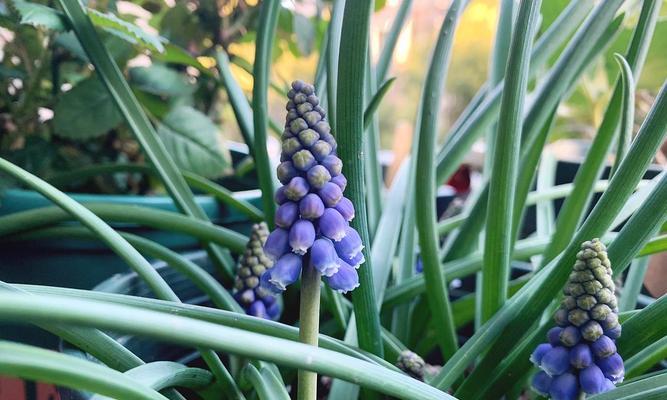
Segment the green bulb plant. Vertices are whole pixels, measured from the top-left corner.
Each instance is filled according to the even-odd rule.
[[[645,174],[667,134],[667,85],[663,85],[637,132],[633,132],[635,89],[659,20],[661,1],[572,1],[553,19],[540,18],[540,0],[502,1],[497,41],[491,77],[440,140],[441,105],[455,34],[468,1],[453,0],[444,16],[425,75],[411,152],[388,189],[383,186],[378,162],[380,103],[395,79],[388,79],[392,54],[413,2],[403,0],[377,59],[369,56],[369,29],[374,1],[334,1],[312,86],[297,80],[285,95],[287,119],[281,164],[269,157],[267,142],[270,122],[266,96],[272,81],[272,51],[281,8],[279,0],[261,1],[255,41],[252,100],[250,104],[231,75],[223,49],[215,57],[219,71],[209,71],[227,93],[252,155],[262,194],[262,216],[272,234],[254,233],[252,239],[212,224],[194,201],[189,182],[215,187],[182,171],[172,158],[91,22],[96,17],[76,0],[58,0],[57,16],[72,30],[159,180],[182,212],[146,212],[99,204],[83,206],[40,178],[1,158],[0,171],[47,197],[56,206],[0,217],[0,239],[11,240],[59,235],[86,235],[102,241],[145,281],[155,298],[7,282],[0,283],[0,319],[35,324],[93,356],[95,362],[19,343],[0,342],[0,374],[42,381],[121,399],[182,399],[188,392],[204,399],[376,399],[386,396],[405,399],[531,398],[531,385],[555,399],[583,396],[594,399],[667,398],[667,375],[659,363],[667,353],[664,319],[667,315],[667,297],[652,299],[645,308],[635,309],[639,294],[622,283],[642,280],[643,268],[625,269],[639,259],[667,249],[667,173],[645,180]],[[615,47],[618,32],[628,27],[623,53],[613,55],[619,65],[613,91],[588,153],[572,184],[549,185],[549,164],[540,160],[558,117],[556,112],[590,67]],[[225,266],[230,281],[237,273],[233,257],[241,255],[237,291],[227,282],[220,283],[198,267],[107,224],[127,220],[196,236],[213,262]],[[487,179],[469,196],[460,214],[440,220],[436,210],[436,189],[460,167],[474,142],[486,135],[488,142]],[[197,368],[171,361],[145,362],[106,332],[138,335],[197,349],[203,362]],[[145,258],[162,258],[202,288],[215,307],[185,305]],[[454,280],[474,278],[477,290],[462,297],[451,291]],[[539,229],[527,235],[521,233],[527,209],[537,208]],[[280,318],[272,300],[263,301],[270,291],[282,292],[283,310]],[[512,266],[515,261],[529,261],[532,267],[513,280]],[[608,154],[615,153],[612,177],[600,179]],[[616,315],[615,287],[621,303],[632,305]],[[556,198],[566,199],[557,216],[551,207]],[[580,343],[586,347],[574,362],[570,357]],[[618,365],[603,360],[624,360],[624,382]],[[79,221],[80,227],[54,226],[65,221]],[[423,264],[423,273],[414,272],[417,255]],[[426,363],[443,366],[426,374]],[[551,331],[554,312],[560,327]],[[276,175],[283,186],[276,191]]]

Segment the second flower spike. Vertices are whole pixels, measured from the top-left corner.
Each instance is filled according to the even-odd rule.
[[[281,291],[298,278],[302,268],[316,268],[325,278],[325,282],[333,289],[343,293],[353,290],[360,284],[356,269],[365,261],[362,252],[363,246],[358,234],[348,223],[354,218],[354,207],[351,201],[343,196],[347,181],[342,173],[342,161],[336,155],[337,144],[313,86],[302,81],[294,81],[288,94],[287,115],[282,140],[281,162],[277,169],[278,180],[284,185],[277,190],[275,198],[279,205],[275,218],[277,227],[268,238],[265,248],[267,255],[276,261],[274,267],[267,270],[260,281],[270,290]]]

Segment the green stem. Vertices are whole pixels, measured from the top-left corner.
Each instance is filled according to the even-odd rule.
[[[318,346],[320,307],[320,273],[312,266],[308,256],[304,261],[308,260],[304,266],[301,278],[300,319],[299,339],[303,343],[314,346]],[[298,400],[315,400],[317,397],[317,373],[304,370],[299,370],[298,375]]]

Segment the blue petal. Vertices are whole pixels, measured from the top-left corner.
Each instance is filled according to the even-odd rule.
[[[288,230],[297,219],[299,215],[299,206],[294,202],[289,201],[279,206],[276,211],[275,218],[275,224],[280,227]]]
[[[578,398],[579,392],[578,380],[572,373],[565,373],[554,378],[550,387],[549,393],[552,400],[575,400]]]
[[[260,318],[268,319],[268,314],[264,304],[261,300],[258,300],[254,302],[248,307],[247,314]]]
[[[264,247],[264,251],[267,256],[273,261],[278,260],[281,256],[289,251],[289,234],[287,230],[279,228],[277,228],[269,234],[265,243]]]
[[[334,207],[348,222],[353,220],[355,216],[355,210],[353,205],[351,201],[346,197],[342,197],[338,203]],[[338,176],[343,176],[342,174]]]
[[[336,206],[343,196],[341,190],[339,186],[330,182],[326,182],[318,192],[318,194],[322,200],[324,204],[328,207],[332,207]]]
[[[579,375],[579,380],[582,390],[588,394],[596,394],[604,392],[606,387],[606,379],[601,370],[597,365],[593,364],[586,368],[581,371]]]
[[[348,264],[344,261],[339,259],[339,268],[337,272],[330,277],[325,277],[324,280],[331,288],[341,293],[346,293],[353,290],[359,286],[359,278],[356,269]]]
[[[552,378],[548,375],[542,371],[538,371],[534,376],[531,383],[532,388],[538,393],[543,396],[548,396],[549,392],[552,382]]]
[[[301,217],[305,219],[312,220],[319,218],[323,213],[325,208],[323,203],[319,196],[313,193],[310,193],[299,201],[299,210]]]
[[[552,348],[551,344],[547,343],[542,343],[537,346],[533,352],[530,357],[530,360],[534,365],[539,367],[542,359],[545,354],[552,349]]]
[[[315,230],[311,221],[300,219],[294,223],[289,232],[289,243],[294,253],[301,255],[305,254],[312,245],[315,239]]]
[[[560,375],[567,371],[570,366],[569,356],[569,352],[567,348],[559,346],[552,349],[546,353],[543,357],[541,361],[541,367],[545,372],[551,376],[555,376]]]
[[[591,348],[596,357],[600,358],[604,358],[610,356],[616,352],[616,346],[613,340],[603,334],[602,336],[592,343]]]
[[[273,267],[268,270],[269,276],[268,282],[283,292],[287,286],[295,282],[298,278],[301,272],[302,264],[302,260],[300,256],[290,253],[284,255],[277,261]]]
[[[587,367],[593,362],[593,356],[589,346],[587,343],[579,343],[570,350],[570,362],[573,367],[580,369]]]
[[[611,356],[597,360],[596,363],[602,371],[605,377],[612,381],[614,383],[618,383],[623,381],[624,375],[624,365],[623,361],[621,357],[618,353],[611,354]]]
[[[326,208],[319,220],[319,227],[323,235],[337,242],[341,240],[345,237],[348,224],[337,210],[330,208]]]
[[[338,257],[333,244],[328,238],[320,238],[315,241],[311,249],[311,261],[314,267],[325,277],[330,277],[338,271],[339,267]]]

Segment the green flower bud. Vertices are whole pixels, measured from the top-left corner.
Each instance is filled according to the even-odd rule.
[[[308,112],[312,110],[313,108],[312,104],[311,104],[306,101],[307,102],[302,103],[297,106],[297,110],[299,114],[303,115]]]
[[[590,295],[583,295],[579,297],[578,297],[576,302],[578,307],[584,310],[590,310],[597,304],[597,300],[594,296]]]
[[[245,283],[246,287],[251,288],[253,289],[259,285],[259,278],[256,276],[251,276],[245,279]]]
[[[583,338],[591,342],[593,342],[599,338],[603,334],[603,330],[600,324],[596,321],[589,321],[584,325],[580,328],[581,332]]]
[[[561,304],[563,308],[568,309],[566,310],[571,310],[577,306],[577,302],[575,298],[571,296],[565,296],[563,299]]]
[[[592,280],[594,281],[589,281],[582,284],[586,293],[591,295],[595,295],[599,290],[603,288],[602,284],[598,281],[596,280]]]
[[[243,267],[238,270],[238,275],[242,278],[246,278],[252,275],[252,272],[250,268],[246,267]]]
[[[290,130],[292,134],[297,135],[299,132],[308,128],[308,124],[307,123],[304,119],[300,118],[295,118],[290,124]]]
[[[568,312],[568,321],[577,327],[582,325],[587,322],[590,318],[587,312],[583,310],[579,309],[574,309]]]
[[[591,316],[594,320],[601,321],[605,320],[610,313],[612,313],[612,310],[608,305],[604,304],[597,304],[591,311]]]
[[[284,155],[286,155],[290,156],[294,154],[298,151],[302,149],[302,148],[301,144],[297,138],[293,137],[292,138],[286,139],[282,144],[282,151]]]
[[[319,140],[320,135],[315,131],[312,129],[308,129],[301,131],[298,136],[301,141],[302,144],[307,147],[311,147],[317,140]]]
[[[615,296],[614,295],[608,288],[601,288],[596,295],[598,302],[606,304],[609,304]]]

